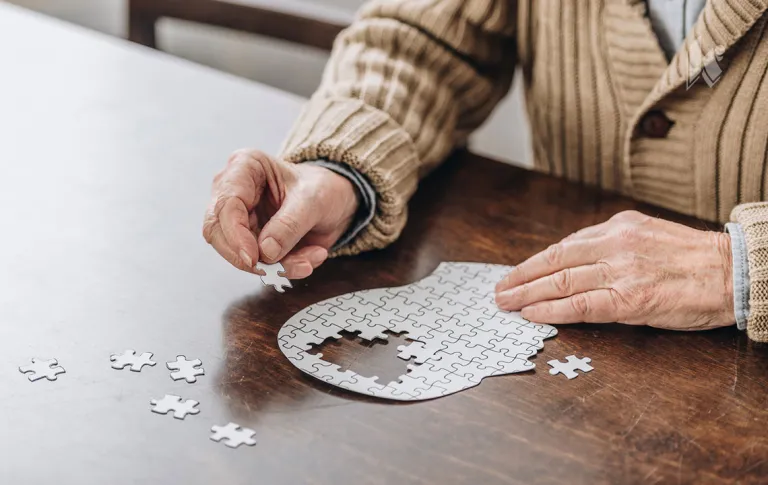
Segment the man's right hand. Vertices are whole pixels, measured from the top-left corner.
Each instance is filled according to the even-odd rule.
[[[327,258],[329,249],[348,228],[357,210],[359,202],[355,186],[344,177],[325,168],[306,164],[291,164],[272,158],[261,152],[253,150],[239,150],[231,156],[225,168],[214,178],[211,203],[206,213],[203,228],[203,235],[222,257],[241,270],[253,272],[253,266],[260,260],[268,263],[281,262],[286,270],[286,276],[291,279],[305,278]]]

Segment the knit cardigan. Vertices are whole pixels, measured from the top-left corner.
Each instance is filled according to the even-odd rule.
[[[376,218],[340,254],[347,254],[383,247],[396,239],[407,220],[407,204],[419,181],[467,139],[508,92],[516,66],[521,67],[531,128],[535,169],[577,182],[595,185],[705,220],[725,222],[729,219],[742,224],[747,241],[750,283],[748,334],[753,340],[768,341],[768,205],[765,201],[768,146],[768,0],[709,0],[677,54],[668,62],[647,17],[644,0],[376,0],[364,7],[355,22],[338,37],[320,87],[306,106],[285,143],[281,156],[290,162],[324,159],[349,165],[367,177],[377,192]]]

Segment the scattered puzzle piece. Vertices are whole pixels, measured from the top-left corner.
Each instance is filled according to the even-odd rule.
[[[254,430],[247,428],[242,428],[237,424],[231,422],[224,426],[214,426],[210,429],[213,433],[210,437],[211,440],[218,442],[225,440],[224,444],[231,448],[236,448],[243,444],[247,446],[254,446],[257,441],[252,436],[256,434]]]
[[[280,293],[284,293],[284,287],[292,288],[292,285],[289,279],[285,277],[285,270],[281,263],[267,264],[262,262],[258,262],[254,267],[254,270],[264,271],[265,275],[258,275],[265,286],[273,286],[275,290]]]
[[[170,377],[175,381],[184,379],[189,383],[193,383],[197,381],[196,376],[200,376],[206,374],[199,359],[191,360],[187,360],[184,355],[178,355],[175,361],[166,363],[167,368],[176,372],[171,372]]]
[[[140,372],[144,365],[153,366],[157,363],[151,360],[153,353],[149,352],[145,352],[139,355],[138,356],[134,350],[129,349],[120,354],[114,354],[110,356],[110,361],[112,361],[112,368],[120,370],[130,365],[130,370],[134,372]]]
[[[591,358],[585,357],[580,359],[575,357],[574,355],[566,356],[566,363],[556,360],[548,361],[548,364],[553,368],[548,371],[552,375],[556,375],[560,373],[564,375],[569,379],[577,378],[578,374],[574,371],[579,370],[583,372],[588,372],[594,369],[590,364]]]
[[[201,411],[195,407],[200,403],[194,400],[187,400],[182,402],[182,398],[180,396],[172,395],[165,395],[162,399],[158,400],[153,399],[149,402],[152,406],[151,411],[155,413],[164,415],[173,410],[173,416],[174,418],[183,420],[187,415],[195,415]]]
[[[66,372],[64,368],[58,365],[57,359],[43,360],[45,359],[31,358],[31,365],[21,366],[19,367],[19,371],[24,374],[29,374],[28,378],[31,383],[44,378],[50,381],[54,381],[57,380],[57,375],[62,374]]]

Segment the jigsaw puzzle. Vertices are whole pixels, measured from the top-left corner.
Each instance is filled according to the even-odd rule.
[[[542,341],[557,334],[555,327],[532,323],[522,318],[519,313],[499,311],[494,301],[494,286],[513,267],[478,263],[442,263],[431,275],[415,283],[400,287],[360,291],[325,300],[302,310],[285,323],[278,334],[279,347],[293,365],[308,374],[342,388],[359,393],[395,400],[424,400],[448,395],[478,385],[484,377],[527,371],[536,367],[528,359],[544,346]],[[328,338],[339,339],[342,331],[357,333],[364,340],[387,339],[387,332],[406,332],[411,344],[398,347],[400,359],[413,360],[406,373],[391,383],[380,383],[377,376],[364,377],[349,369],[342,371],[339,366],[322,359],[322,354],[313,355],[306,352]]]
[[[225,426],[214,426],[210,429],[213,433],[210,437],[211,440],[218,442],[225,440],[224,444],[231,448],[236,448],[243,444],[250,446],[255,446],[256,440],[252,438],[256,431],[248,428],[241,428],[238,424],[230,422]]]
[[[167,362],[166,365],[169,370],[176,371],[169,374],[174,381],[185,379],[187,383],[193,383],[197,381],[196,376],[200,376],[206,374],[199,359],[191,360],[187,360],[184,355],[178,355],[175,362]]]
[[[265,286],[273,286],[275,290],[281,293],[285,292],[284,287],[292,288],[292,285],[289,279],[284,276],[285,270],[283,266],[279,262],[274,264],[267,264],[262,262],[259,262],[254,266],[254,270],[258,270],[264,272],[265,276],[258,275]]]
[[[29,374],[28,378],[31,383],[44,378],[50,381],[54,381],[57,380],[57,375],[62,374],[66,372],[64,368],[58,365],[57,359],[43,360],[45,359],[31,358],[31,365],[21,366],[19,367],[19,371],[24,374]]]
[[[110,360],[112,363],[111,367],[118,370],[124,369],[125,367],[130,366],[130,370],[134,372],[140,372],[145,365],[153,366],[157,363],[151,360],[153,353],[151,352],[145,352],[139,355],[133,350],[129,349],[120,354],[114,354],[110,356]]]
[[[162,399],[158,400],[153,399],[149,402],[152,406],[151,410],[152,412],[164,415],[172,411],[174,418],[183,420],[188,415],[195,415],[201,411],[195,407],[200,403],[194,400],[185,400],[184,402],[180,396],[172,395],[165,395]]]
[[[583,372],[588,372],[594,369],[590,364],[591,359],[587,357],[579,359],[574,355],[566,356],[566,362],[564,363],[557,360],[551,360],[547,363],[552,367],[549,371],[551,375],[556,375],[559,373],[565,375],[569,380],[577,377],[579,375],[574,371],[579,370]]]

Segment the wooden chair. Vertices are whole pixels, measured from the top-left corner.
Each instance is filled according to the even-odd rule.
[[[241,3],[232,3],[222,0],[129,0],[129,39],[133,41],[156,49],[156,23],[160,18],[167,17],[239,30],[326,50],[330,50],[335,38],[345,25]]]

